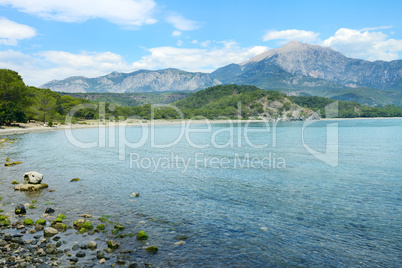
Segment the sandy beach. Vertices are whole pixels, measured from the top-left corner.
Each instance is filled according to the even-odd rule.
[[[24,134],[32,132],[46,132],[63,130],[68,129],[81,129],[88,128],[109,127],[126,126],[130,126],[159,125],[200,124],[208,124],[237,123],[239,120],[183,120],[180,119],[176,120],[129,120],[118,122],[113,122],[101,123],[96,120],[92,120],[84,121],[79,123],[68,125],[59,125],[51,127],[46,126],[42,123],[19,123],[18,126],[4,126],[0,127],[0,136],[11,135]],[[374,118],[324,118],[320,120],[324,121],[357,120],[370,120],[374,119],[378,120],[393,119],[402,119],[402,117],[376,117]],[[240,122],[271,122],[273,121],[255,120],[240,120]]]
[[[158,125],[200,124],[208,124],[229,123],[231,122],[236,124],[237,120],[184,120],[178,119],[180,120],[129,120],[118,122],[114,122],[100,123],[99,121],[93,120],[84,121],[76,124],[66,125],[61,125],[50,127],[46,126],[42,123],[23,123],[17,124],[20,126],[2,126],[0,129],[0,135],[9,135],[24,134],[32,132],[46,132],[63,130],[68,129],[80,129],[89,128],[108,127],[127,126],[131,126]],[[241,120],[241,122],[267,122],[260,120]]]

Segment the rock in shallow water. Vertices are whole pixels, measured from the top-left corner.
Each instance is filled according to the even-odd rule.
[[[81,258],[86,256],[86,253],[83,251],[79,251],[76,255],[76,257]]]
[[[37,172],[28,172],[24,174],[23,179],[24,177],[24,182],[30,184],[40,184],[43,178],[43,175]]]
[[[15,214],[17,215],[22,214],[26,214],[26,210],[24,205],[22,204],[18,204],[15,208]]]
[[[108,240],[110,241],[107,241],[108,248],[112,249],[116,249],[119,248],[120,244],[117,242],[113,240]]]
[[[88,245],[88,247],[92,250],[93,250],[97,248],[97,243],[93,241],[90,241]]]
[[[17,185],[13,188],[16,190],[23,191],[37,191],[41,190],[45,188],[48,188],[48,185],[44,183],[38,184],[22,184],[22,183]]]
[[[140,230],[136,237],[138,240],[147,240],[149,236],[147,235],[145,231],[141,230],[141,232]]]
[[[50,214],[55,212],[55,210],[51,208],[46,208],[45,212],[46,214]]]
[[[158,252],[158,248],[155,246],[152,246],[148,247],[145,249],[146,251],[154,254]]]
[[[58,230],[55,230],[57,229],[50,227],[48,227],[44,229],[44,237],[50,237],[55,235],[58,234]]]

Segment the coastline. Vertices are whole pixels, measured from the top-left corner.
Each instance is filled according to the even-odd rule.
[[[83,129],[90,128],[111,127],[115,127],[119,125],[114,122],[104,123],[100,124],[98,121],[90,120],[83,124],[62,125],[54,127],[43,126],[43,124],[39,124],[35,123],[25,124],[21,123],[19,127],[10,127],[0,128],[0,136],[14,135],[21,134],[25,134],[33,132],[47,132],[63,130],[68,129]],[[132,126],[157,125],[167,125],[194,124],[203,124],[212,123],[210,124],[228,123],[228,120],[193,120],[189,119],[185,120],[177,119],[179,120],[161,120],[146,120],[148,122],[143,122],[144,120],[139,120],[135,121],[131,120],[127,120],[120,123],[123,126]],[[268,122],[261,120],[241,120],[241,122]],[[232,123],[236,123],[238,120],[232,120]]]
[[[358,117],[354,118],[322,118],[319,120],[326,121],[332,121],[355,120],[371,120],[375,119],[376,120],[395,119],[402,119],[402,117]]]
[[[83,123],[68,125],[63,125],[52,127],[44,126],[43,124],[33,123],[22,123],[18,125],[20,126],[4,127],[4,126],[0,128],[0,136],[16,135],[21,134],[25,134],[33,132],[47,132],[63,130],[68,129],[84,129],[88,128],[111,127],[115,127],[118,125],[114,122],[104,123],[100,124],[100,122],[95,120],[90,120]],[[130,126],[159,125],[167,125],[192,124],[205,124],[209,123],[211,124],[228,123],[228,120],[193,120],[189,119],[183,120],[180,119],[176,120],[165,120],[160,119],[156,120],[146,120],[148,122],[143,122],[144,120],[138,120],[134,121],[130,120],[123,121],[121,124],[125,126]],[[360,117],[358,118],[321,118],[320,121],[334,121],[357,120],[375,120],[398,119],[402,119],[402,117]],[[271,121],[249,119],[251,120],[241,120],[241,122],[273,122]],[[231,120],[232,123],[237,123],[237,120]]]

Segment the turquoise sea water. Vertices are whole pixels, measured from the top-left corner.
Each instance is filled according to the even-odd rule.
[[[402,119],[397,119],[372,120],[321,121],[308,126],[302,137],[303,122],[283,122],[276,125],[260,123],[245,125],[213,124],[209,130],[203,125],[195,125],[179,140],[181,128],[177,125],[156,126],[153,140],[150,131],[143,144],[139,144],[143,130],[140,126],[123,129],[82,129],[73,131],[74,138],[81,142],[97,142],[93,148],[80,148],[73,144],[63,131],[19,135],[13,147],[2,150],[2,157],[24,162],[21,166],[1,168],[2,196],[13,202],[25,203],[33,199],[32,195],[13,192],[9,185],[11,180],[20,178],[25,171],[37,171],[44,174],[44,180],[56,193],[43,192],[35,197],[39,203],[51,200],[60,213],[74,216],[85,213],[96,215],[111,215],[126,227],[126,233],[146,230],[150,237],[148,243],[159,247],[159,254],[153,255],[133,251],[133,257],[148,261],[158,266],[185,267],[214,267],[218,266],[259,267],[286,267],[291,266],[312,267],[402,267]],[[332,166],[316,158],[307,151],[305,146],[324,154],[326,149],[328,124],[334,124],[338,138],[338,162]],[[125,237],[121,243],[126,248],[138,248],[138,241]],[[174,245],[178,235],[188,237],[183,245]],[[130,197],[132,192],[140,192],[140,198]],[[70,183],[71,178],[81,178],[78,183]],[[162,146],[175,141],[174,145]]]

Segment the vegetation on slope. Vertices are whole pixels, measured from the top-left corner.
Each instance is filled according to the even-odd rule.
[[[159,106],[169,104],[184,98],[192,94],[189,92],[177,92],[155,93],[68,93],[58,92],[61,96],[67,95],[76,98],[82,98],[90,101],[95,103],[99,103],[104,102],[114,104],[118,106],[130,106],[130,107],[143,105],[150,104],[154,106]]]
[[[254,86],[246,85],[220,85],[211,87],[193,94],[187,98],[174,103],[184,114],[186,118],[190,118],[200,116],[212,119],[221,117],[236,118],[251,118],[260,119],[264,118],[271,119],[276,119],[281,118],[286,119],[303,119],[312,112],[301,108],[290,101],[285,94],[272,90],[263,90]],[[299,109],[299,114],[294,112]]]
[[[41,89],[33,87],[27,87],[18,73],[12,70],[0,69],[0,125],[9,125],[13,122],[26,122],[32,120],[47,122],[50,120],[63,120],[72,107],[90,102],[86,100],[73,98],[69,96],[62,96],[48,89]],[[76,117],[85,118],[92,118],[95,114],[95,110],[87,109],[81,109],[76,113]]]
[[[338,101],[338,118],[345,118],[368,117],[402,117],[402,107],[395,105],[388,105],[380,107],[372,107],[366,106],[356,102],[348,101]],[[303,107],[308,108],[320,113],[321,117],[325,117],[325,106],[337,101],[329,98],[314,96],[292,96],[291,99],[297,104]]]

